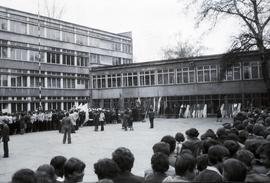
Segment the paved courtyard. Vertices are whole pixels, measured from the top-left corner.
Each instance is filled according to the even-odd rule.
[[[123,146],[129,148],[133,153],[135,157],[134,166],[132,170],[133,173],[143,176],[144,170],[150,167],[150,161],[152,154],[152,145],[160,140],[165,135],[170,135],[174,136],[176,132],[180,132],[184,133],[189,128],[194,127],[198,129],[200,133],[205,132],[209,127],[215,130],[220,127],[222,123],[215,122],[215,118],[208,118],[204,119],[155,119],[155,125],[154,129],[149,129],[149,121],[144,122],[134,122],[134,131],[123,131],[120,124],[110,124],[105,126],[105,131],[101,132],[94,132],[94,127],[84,127],[72,135],[72,144],[62,144],[62,140],[63,134],[59,134],[57,131],[39,132],[21,135],[15,135],[10,137],[11,141],[9,142],[10,154],[10,158],[2,158],[3,153],[2,142],[0,149],[0,182],[6,182],[10,180],[13,173],[17,170],[23,168],[29,168],[35,171],[39,165],[49,163],[52,157],[58,155],[62,155],[68,158],[73,157],[77,157],[86,163],[84,182],[92,182],[98,180],[93,169],[93,164],[99,159],[107,157],[107,158],[111,158],[111,153],[118,147]],[[226,120],[223,122],[228,122],[231,120]]]

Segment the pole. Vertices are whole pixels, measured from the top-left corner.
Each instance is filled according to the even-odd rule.
[[[38,1],[38,62],[39,66],[38,64],[39,68],[39,111],[42,110],[42,86],[41,71],[41,49],[40,40],[41,42],[40,38],[41,36],[40,27],[40,20],[39,5],[39,0]]]

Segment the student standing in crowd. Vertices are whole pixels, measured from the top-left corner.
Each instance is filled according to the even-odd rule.
[[[9,128],[7,123],[9,122],[5,120],[4,119],[1,126],[1,120],[0,123],[1,129],[0,134],[0,138],[2,137],[3,146],[4,154],[3,158],[8,158],[9,156],[9,152],[8,143],[10,139],[9,138]]]
[[[68,144],[71,144],[71,136],[72,122],[70,118],[69,117],[69,113],[66,113],[66,117],[64,117],[64,119],[62,121],[62,126],[64,133],[63,140],[63,144],[65,144],[67,135],[68,137]]]
[[[150,128],[154,128],[154,120],[155,114],[152,108],[151,107],[149,112],[148,116],[149,114]]]

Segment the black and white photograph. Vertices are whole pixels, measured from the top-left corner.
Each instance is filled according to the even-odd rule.
[[[270,0],[0,0],[0,182],[19,183],[145,183],[199,182],[270,182]]]

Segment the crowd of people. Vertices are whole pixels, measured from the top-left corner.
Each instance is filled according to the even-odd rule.
[[[264,110],[243,111],[237,114],[234,118],[232,123],[225,123],[215,132],[210,128],[201,135],[196,128],[191,128],[185,131],[185,136],[181,131],[174,135],[165,135],[160,141],[152,145],[153,154],[150,161],[151,167],[145,169],[144,177],[132,173],[132,169],[135,159],[133,154],[128,148],[120,147],[113,152],[111,157],[98,160],[94,165],[87,165],[82,161],[76,158],[67,159],[62,156],[54,157],[49,164],[42,165],[35,171],[28,169],[22,169],[15,172],[11,179],[11,183],[39,183],[64,182],[68,183],[83,182],[84,169],[94,166],[94,171],[97,176],[98,182],[107,183],[122,183],[126,182],[135,183],[140,183],[144,182],[148,183],[191,182],[221,182],[226,181],[239,182],[270,182],[270,111]]]

